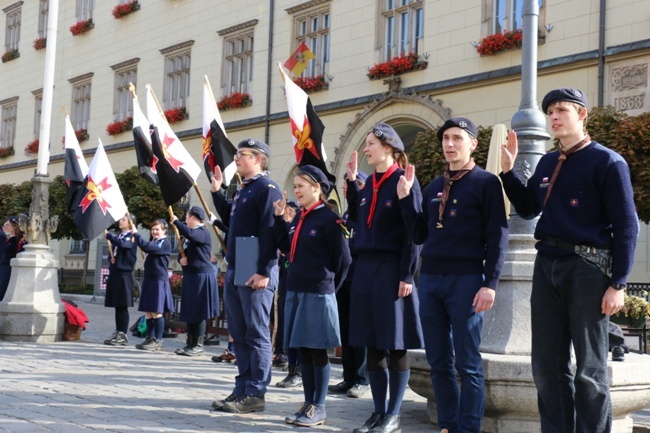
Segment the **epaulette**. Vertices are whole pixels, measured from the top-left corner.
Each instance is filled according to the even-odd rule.
[[[274,185],[270,183],[269,182],[268,187],[273,188],[275,189],[275,185]]]

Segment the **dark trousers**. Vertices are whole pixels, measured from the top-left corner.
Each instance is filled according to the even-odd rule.
[[[602,298],[609,285],[608,278],[594,265],[579,257],[561,260],[554,260],[537,255],[534,268],[531,301],[532,339],[532,371],[538,394],[538,403],[543,433],[605,433],[611,431],[612,415],[607,364],[608,352],[608,317],[601,313]],[[577,367],[574,375],[571,365],[571,348],[573,344]]]
[[[268,286],[264,289],[254,290],[248,286],[234,286],[234,270],[228,269],[226,274],[224,296],[225,307],[228,320],[228,329],[233,340],[234,350],[237,357],[238,374],[235,380],[235,387],[233,391],[234,395],[264,396],[271,378],[271,365],[272,361],[271,338],[269,324],[274,295],[277,288],[278,280],[277,267],[271,273]]]
[[[482,283],[482,275],[438,275],[421,273],[419,290],[420,304],[420,315],[425,343],[426,355],[431,368],[431,378],[438,411],[438,423],[441,428],[446,428],[456,433],[480,433],[485,404],[485,387],[482,360],[479,350],[483,313],[475,314],[472,302]],[[460,390],[458,385],[457,372],[460,379]]]
[[[342,350],[343,381],[354,384],[368,385],[367,364],[367,349],[364,347],[349,346],[350,308],[350,302],[351,280],[344,282],[342,286],[336,295],[339,315],[339,320]]]

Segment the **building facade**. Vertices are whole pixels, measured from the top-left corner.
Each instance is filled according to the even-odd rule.
[[[341,179],[352,151],[362,149],[367,131],[379,120],[391,124],[409,145],[419,131],[436,128],[450,116],[467,116],[483,126],[509,122],[519,107],[521,51],[516,42],[523,0],[271,0],[205,1],[191,0],[125,1],[69,0],[59,4],[49,175],[63,174],[63,150],[59,139],[64,133],[64,111],[69,113],[87,159],[91,160],[99,136],[117,173],[137,164],[130,131],[119,132],[132,113],[129,83],[133,83],[143,106],[146,84],[151,84],[163,108],[179,119],[171,126],[197,161],[201,160],[202,92],[204,75],[209,78],[217,100],[223,98],[221,115],[232,143],[251,136],[267,142],[272,150],[270,175],[291,192],[295,162],[282,80],[276,63],[284,63],[303,41],[315,55],[301,75],[315,90],[309,96],[326,128],[323,139],[331,171]],[[538,100],[550,89],[561,86],[582,88],[593,105],[612,105],[633,115],[650,110],[648,72],[650,59],[650,0],[540,0]],[[37,164],[34,143],[39,134],[49,0],[0,0],[5,26],[5,44],[0,71],[0,183],[18,183],[30,179]],[[650,282],[648,229],[643,227],[632,282]],[[53,241],[52,248],[65,269],[80,265],[79,243]],[[401,67],[399,75],[385,76],[390,66]],[[202,175],[198,183],[206,195],[210,187]],[[385,63],[402,55],[401,66]]]

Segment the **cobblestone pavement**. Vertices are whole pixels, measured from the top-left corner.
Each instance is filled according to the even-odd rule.
[[[87,298],[75,300],[91,319],[80,340],[51,343],[21,343],[0,341],[0,432],[25,433],[58,432],[72,433],[102,431],[117,432],[264,432],[351,431],[365,420],[373,408],[370,392],[358,399],[327,395],[327,423],[323,426],[308,428],[290,426],[284,422],[284,417],[294,412],[302,402],[302,388],[282,389],[271,386],[266,396],[265,412],[241,415],[210,411],[212,400],[226,397],[232,389],[237,370],[234,364],[218,364],[211,361],[211,355],[222,354],[226,343],[206,346],[206,355],[193,358],[175,355],[173,350],[184,345],[183,337],[165,339],[163,350],[157,353],[144,352],[133,348],[141,339],[130,336],[127,348],[108,347],[102,343],[113,330],[113,310],[103,307],[103,301],[89,303]],[[402,408],[402,431],[406,433],[437,432],[426,416],[426,400],[408,389]],[[635,425],[650,427],[650,409],[635,415]],[[339,382],[342,372],[340,365],[333,364],[331,383]],[[274,370],[272,384],[282,379],[286,372]],[[140,315],[135,308],[131,308],[131,324]]]

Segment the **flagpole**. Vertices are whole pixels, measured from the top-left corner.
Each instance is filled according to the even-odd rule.
[[[193,183],[194,187],[198,194],[201,202],[208,216],[211,212],[207,204],[204,199],[202,194],[196,182]],[[162,116],[166,120],[162,108],[153,90],[149,83],[146,86],[150,92],[152,97],[156,103],[158,109]],[[223,239],[218,230],[213,224],[212,227],[224,253],[226,253],[226,246]],[[170,211],[171,213],[171,206]]]
[[[183,246],[181,242],[180,235],[180,234],[177,227],[173,223],[169,224],[173,227],[177,240],[178,244],[179,252],[180,253],[182,258],[185,258],[185,254]],[[170,219],[170,223],[174,215],[173,211],[171,206],[168,206],[168,210]]]
[[[111,260],[115,259],[114,258],[114,255],[111,242],[107,239],[106,240]],[[107,231],[105,228],[104,233],[104,237],[106,238]]]

